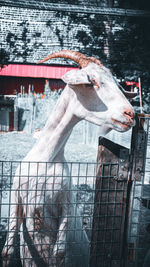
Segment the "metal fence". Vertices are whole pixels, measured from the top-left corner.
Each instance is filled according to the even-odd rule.
[[[122,229],[122,214],[124,211],[122,207],[124,199],[124,183],[119,183],[115,180],[119,170],[117,162],[109,165],[104,163],[102,173],[98,175],[98,167],[100,166],[95,163],[78,163],[58,164],[42,163],[0,162],[1,188],[1,203],[0,244],[1,250],[5,243],[5,248],[8,253],[12,252],[11,259],[11,264],[19,266],[59,266],[94,266],[109,266],[104,259],[108,259],[113,251],[115,253],[113,260],[120,262],[120,250],[122,242],[120,236]],[[99,205],[99,200],[96,200],[95,187],[96,183],[96,179],[100,180],[101,186],[100,191],[98,190],[101,201],[101,210],[98,216],[95,212],[96,205]],[[94,226],[96,222],[101,222],[101,229],[98,229]],[[109,168],[109,175],[105,176],[105,170]],[[71,253],[68,257],[68,251],[71,247]],[[100,248],[102,252],[99,260],[99,254]],[[11,245],[15,251],[11,252]],[[111,215],[109,210],[113,210]],[[94,239],[97,234],[97,240]],[[6,238],[8,242],[4,243]],[[116,251],[119,247],[119,253]],[[16,167],[18,172],[15,173]],[[14,184],[11,183],[15,180]]]

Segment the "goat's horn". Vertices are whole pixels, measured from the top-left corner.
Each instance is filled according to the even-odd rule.
[[[101,61],[94,57],[88,57],[88,59],[92,62],[97,64],[98,65],[102,66],[103,64],[102,65]]]
[[[90,62],[95,62],[97,64],[101,62],[97,59],[92,57],[90,58],[89,56],[89,58],[85,56],[81,53],[76,51],[68,50],[61,50],[63,51],[59,51],[51,54],[46,57],[38,62],[36,63],[38,64],[42,63],[50,59],[54,58],[58,58],[58,57],[70,59],[74,61],[82,68],[86,67]]]

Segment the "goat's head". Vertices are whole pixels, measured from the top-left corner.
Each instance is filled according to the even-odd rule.
[[[130,93],[119,87],[119,85],[108,69],[97,59],[93,57],[87,57],[80,53],[75,51],[65,50],[51,54],[37,63],[41,63],[53,58],[61,57],[70,59],[78,63],[81,69],[77,70],[72,70],[66,73],[62,78],[69,88],[74,92],[73,103],[71,106],[73,110],[73,114],[79,118],[84,119],[101,126],[103,125],[104,131],[106,132],[112,129],[123,132],[129,130],[134,124],[134,112],[132,107],[126,97],[131,98],[135,96],[134,93]]]

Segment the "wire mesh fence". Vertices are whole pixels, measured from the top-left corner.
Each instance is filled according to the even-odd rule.
[[[122,239],[120,238],[123,223],[122,216],[124,212],[123,205],[125,183],[118,183],[115,178],[118,173],[118,163],[109,165],[104,163],[102,172],[98,174],[98,165],[95,163],[63,163],[23,162],[0,162],[1,188],[1,214],[0,233],[1,251],[3,247],[3,261],[6,267],[10,264],[20,266],[78,266],[83,267],[94,266],[121,266],[119,265],[110,265],[111,260],[120,264],[121,256],[120,250]],[[99,199],[96,199],[95,189],[96,179],[100,180],[101,186],[99,192]],[[100,207],[100,214],[96,214],[94,210],[96,206],[101,202]],[[93,227],[97,221],[101,221],[101,229]],[[109,168],[109,174],[104,172]],[[99,258],[99,250],[102,251]],[[110,258],[113,253],[113,259]],[[95,234],[97,238],[95,241]]]
[[[96,164],[88,164],[72,163],[67,164],[57,163],[53,164],[49,163],[23,162],[25,163],[11,162],[1,162],[0,167],[1,177],[1,247],[3,247],[6,230],[7,234],[4,253],[7,261],[7,267],[9,263],[8,257],[11,256],[11,262],[25,266],[42,266],[39,264],[44,264],[44,266],[75,266],[80,262],[82,267],[86,265],[81,263],[85,262],[88,267],[89,243],[91,231],[94,196],[94,183],[96,175]],[[7,223],[7,229],[4,228]],[[18,231],[20,238],[18,238]]]

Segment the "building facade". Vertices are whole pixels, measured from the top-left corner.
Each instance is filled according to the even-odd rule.
[[[42,1],[4,0],[0,0],[0,7],[1,17],[0,21],[1,29],[0,38],[1,42],[0,55],[1,66],[8,64],[0,73],[0,94],[15,94],[21,92],[21,86],[25,86],[25,92],[27,92],[30,85],[37,92],[44,92],[45,79],[50,79],[50,86],[52,90],[55,89],[63,88],[64,84],[60,81],[61,75],[68,70],[68,67],[77,67],[73,62],[60,59],[51,60],[42,66],[37,66],[36,62],[51,53],[63,49],[68,49],[80,51],[89,56],[95,56],[101,59],[102,62],[112,68],[118,76],[127,78],[131,75],[134,80],[143,72],[147,81],[148,77],[149,61],[149,49],[150,39],[148,33],[150,26],[149,18],[150,14],[145,0],[141,1],[125,0],[127,1],[117,0],[103,0],[99,1],[93,0],[86,1],[80,0],[64,0],[60,1],[48,0]],[[58,71],[57,67],[63,67],[63,73]],[[24,71],[28,66],[28,72]],[[51,64],[51,71],[48,71]],[[34,65],[34,71],[31,70]]]

